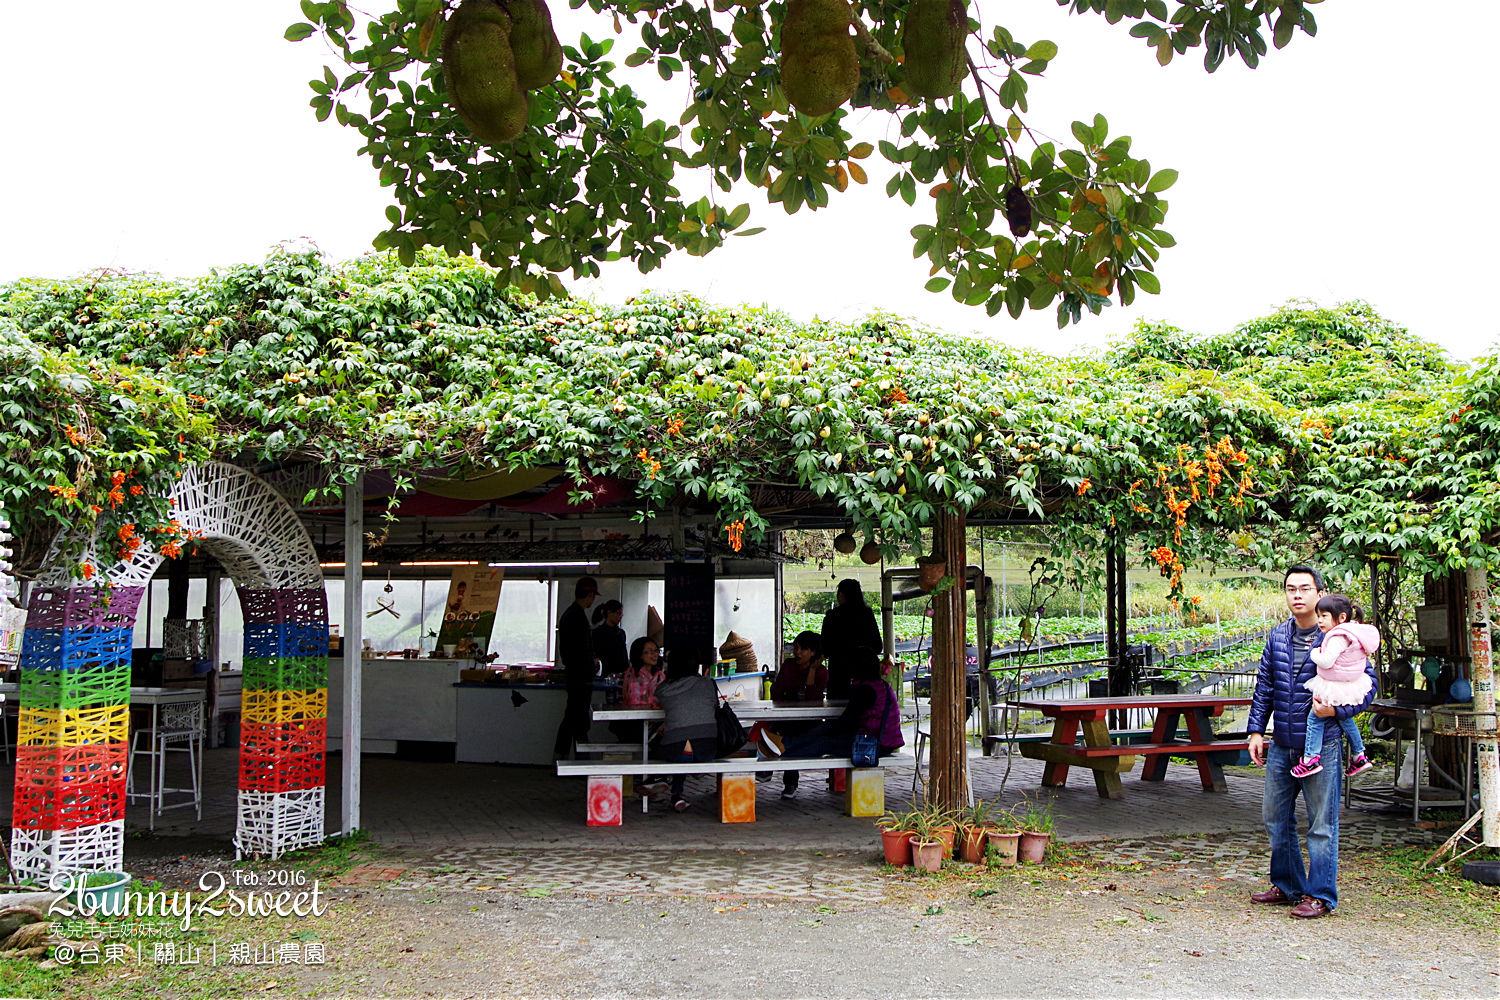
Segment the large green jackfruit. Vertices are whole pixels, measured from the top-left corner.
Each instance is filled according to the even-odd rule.
[[[945,98],[955,93],[967,69],[965,45],[968,33],[968,20],[964,0],[912,0],[903,25],[902,38],[906,90],[913,95],[928,98]]]
[[[524,90],[531,91],[546,86],[559,76],[563,58],[562,47],[554,31],[550,11],[543,0],[502,0],[503,7],[511,19],[510,44],[515,63],[517,81]]]
[[[517,81],[515,62],[510,43],[511,19],[495,0],[465,0],[448,19],[443,32],[442,61],[445,86],[451,102],[470,131],[478,139],[489,144],[504,144],[516,138],[527,125],[528,109],[524,90]]]
[[[847,102],[856,90],[859,80],[859,61],[851,34],[852,14],[847,0],[789,0],[781,31],[781,73],[783,90],[790,104],[804,114],[811,116],[827,114]]]

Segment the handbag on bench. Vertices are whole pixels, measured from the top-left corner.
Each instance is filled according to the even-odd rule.
[[[715,720],[717,731],[718,754],[722,757],[739,750],[749,740],[746,731],[737,716],[727,702],[721,698],[715,711]]]

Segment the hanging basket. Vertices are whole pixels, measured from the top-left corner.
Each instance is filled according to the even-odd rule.
[[[932,592],[945,575],[946,561],[944,557],[936,555],[931,555],[918,558],[918,576],[917,580],[918,588],[924,593]]]

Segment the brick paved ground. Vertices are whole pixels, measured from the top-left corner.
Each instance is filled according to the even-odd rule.
[[[560,779],[545,768],[422,763],[367,756],[363,761],[361,825],[383,846],[433,848],[510,845],[588,848],[758,849],[789,844],[828,851],[869,849],[877,842],[871,821],[842,815],[842,796],[826,792],[821,772],[807,772],[795,800],[781,800],[779,779],[758,785],[757,824],[720,824],[711,778],[689,778],[688,795],[696,805],[682,815],[658,806],[642,815],[638,800],[628,800],[622,827],[588,828],[583,823],[583,779]],[[1066,789],[1042,791],[1039,786],[1041,763],[1024,758],[971,758],[974,794],[1009,807],[1028,795],[1044,795],[1053,802],[1058,839],[1070,841],[1132,841],[1144,838],[1246,834],[1260,838],[1261,775],[1250,768],[1230,770],[1225,793],[1203,793],[1193,766],[1173,762],[1163,783],[1142,783],[1136,775],[1124,775],[1125,797],[1115,802],[1098,797],[1089,774],[1073,772]],[[202,822],[194,820],[192,809],[170,811],[157,819],[156,833],[165,836],[197,835],[228,840],[234,828],[236,749],[210,750],[205,770],[206,790]],[[1346,826],[1379,831],[1388,839],[1412,825],[1401,818],[1347,810]],[[887,768],[887,807],[902,808],[912,800],[912,768],[904,765]],[[340,830],[340,756],[330,755],[327,831]],[[0,773],[0,815],[9,815],[13,772],[5,767]],[[129,829],[145,830],[145,807],[132,805],[126,815]]]

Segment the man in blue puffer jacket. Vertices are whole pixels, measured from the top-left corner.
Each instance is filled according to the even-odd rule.
[[[1334,706],[1315,701],[1304,685],[1317,671],[1309,653],[1323,637],[1316,624],[1316,603],[1326,588],[1320,572],[1307,566],[1291,566],[1284,575],[1284,591],[1291,617],[1270,631],[1261,660],[1248,721],[1249,751],[1254,763],[1267,766],[1263,804],[1263,820],[1271,845],[1270,879],[1273,888],[1251,895],[1255,904],[1293,904],[1291,916],[1305,918],[1324,917],[1337,906],[1337,877],[1342,748],[1342,732],[1336,725],[1325,728],[1323,770],[1300,780],[1290,773],[1302,752],[1309,707],[1323,718],[1347,718],[1364,711],[1375,694],[1374,684],[1363,705]],[[1295,805],[1300,792],[1310,820],[1307,841],[1308,868],[1304,869]],[[1269,746],[1264,736],[1268,721],[1274,722]],[[1374,667],[1367,664],[1366,669],[1374,680]]]

